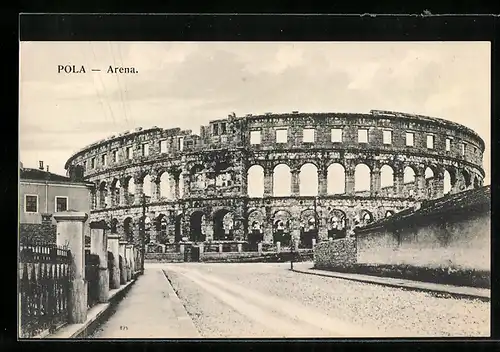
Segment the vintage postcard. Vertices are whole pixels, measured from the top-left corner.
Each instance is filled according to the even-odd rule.
[[[490,181],[490,42],[226,42],[20,41],[19,279],[19,338],[157,339],[254,338],[490,337],[490,237],[491,208]]]

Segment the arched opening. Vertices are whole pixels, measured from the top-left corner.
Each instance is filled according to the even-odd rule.
[[[125,181],[124,190],[126,190],[125,194],[126,196],[126,204],[131,205],[134,203],[136,188],[134,180],[132,177],[128,177]]]
[[[117,233],[118,221],[116,218],[114,218],[111,220],[110,227],[110,232],[114,234],[116,234]]]
[[[404,193],[406,196],[413,197],[416,195],[416,174],[413,168],[408,166],[407,165],[404,169],[403,182],[403,187]]]
[[[144,219],[145,234],[146,240],[148,243],[155,242],[157,241],[156,234],[154,231],[154,228],[152,228],[152,222],[151,220],[147,215]]]
[[[469,189],[471,186],[471,175],[465,170],[463,170],[461,171],[464,183],[465,189]]]
[[[345,169],[340,163],[334,163],[328,166],[327,173],[327,194],[345,194]]]
[[[291,174],[289,166],[285,164],[279,164],[274,168],[273,175],[273,195],[277,197],[285,197],[291,195]]]
[[[386,218],[391,216],[394,215],[394,211],[390,210],[387,210],[385,214],[385,216]]]
[[[146,175],[143,179],[143,194],[145,195],[147,203],[148,202],[149,202],[151,198],[152,194],[152,188],[153,188],[151,176],[150,175]]]
[[[123,227],[124,231],[124,239],[127,241],[131,243],[133,240],[133,220],[131,217],[127,217],[124,221]]]
[[[303,248],[312,248],[313,239],[317,241],[318,237],[317,215],[314,210],[304,210],[301,214],[300,231],[300,241],[299,245]]]
[[[362,224],[363,226],[368,224],[372,222],[373,221],[373,217],[371,213],[369,211],[365,210],[363,212],[362,210],[361,216]]]
[[[449,171],[448,170],[444,170],[443,181],[443,193],[444,195],[449,194],[452,188],[452,184],[451,175]]]
[[[433,197],[434,193],[434,180],[435,174],[433,170],[429,167],[428,166],[425,170],[425,175],[424,173],[425,179],[425,188],[427,193],[427,197],[430,199]]]
[[[232,166],[227,162],[221,162],[217,163],[214,169],[215,173],[214,175],[215,177],[215,187],[230,187],[234,185],[234,172]]]
[[[162,244],[164,244],[168,243],[168,221],[167,216],[163,214],[159,214],[155,221],[155,229],[157,233],[157,241]]]
[[[392,167],[388,165],[383,165],[380,170],[380,175],[381,193],[384,195],[390,195],[394,193],[393,186],[394,188],[394,172]]]
[[[365,164],[360,164],[356,165],[355,170],[355,192],[358,193],[358,192],[363,193],[370,191],[370,187],[371,179],[370,175],[371,173],[370,168]]]
[[[291,216],[287,211],[281,210],[276,212],[273,218],[273,243],[280,242],[284,245],[289,245],[291,237],[290,236],[290,222]]]
[[[362,227],[372,222],[373,221],[373,217],[372,213],[367,210],[361,210],[358,215],[357,214],[354,220],[355,222],[355,227]]]
[[[206,188],[207,184],[206,180],[206,176],[203,169],[203,166],[199,165],[196,165],[191,168],[190,173],[190,189],[194,191],[207,189]]]
[[[263,214],[259,211],[252,211],[248,216],[248,241],[250,250],[257,250],[257,244],[263,241],[263,230],[262,230],[264,218]]]
[[[176,216],[175,217],[174,231],[175,233],[174,238],[175,242],[180,242],[182,239],[182,233],[181,229],[182,219],[182,214],[180,214]]]
[[[318,193],[318,170],[315,164],[310,163],[306,163],[300,168],[299,177],[299,194],[302,196],[316,196]]]
[[[99,186],[99,206],[100,208],[104,208],[107,206],[106,203],[107,190],[105,181],[102,181]]]
[[[346,214],[342,211],[337,209],[333,209],[329,214],[328,231],[328,238],[336,239],[339,238],[344,238],[346,235],[346,226],[347,228],[346,219]]]
[[[121,185],[119,180],[118,179],[114,179],[111,185],[111,204],[112,206],[116,206],[120,205],[120,191]]]
[[[179,198],[183,198],[184,192],[184,177],[182,173],[179,176],[179,182],[178,180],[179,188]]]
[[[168,200],[173,198],[173,197],[171,193],[171,189],[170,176],[168,172],[163,172],[160,177],[160,188],[159,186],[160,192],[160,196],[159,194],[160,199],[164,199]]]
[[[477,176],[474,177],[474,183],[473,181],[474,187],[475,188],[479,188],[481,186],[479,177]]]
[[[253,165],[248,169],[247,176],[247,193],[249,197],[263,197],[264,191],[264,170],[262,166],[258,165]]]
[[[206,241],[205,240],[206,238],[204,228],[205,217],[202,211],[196,211],[191,214],[190,221],[190,230],[189,239],[194,242]]]
[[[222,209],[217,211],[214,215],[214,240],[233,240],[233,236],[234,220],[233,213],[226,209]]]

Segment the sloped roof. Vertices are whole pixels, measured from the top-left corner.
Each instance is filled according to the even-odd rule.
[[[48,172],[44,170],[28,168],[22,168],[20,171],[20,179],[24,179],[44,181],[47,180],[67,182],[71,182],[71,179],[68,177]]]
[[[478,188],[442,197],[437,199],[425,201],[421,203],[420,208],[415,207],[408,208],[393,215],[360,228],[356,229],[356,232],[362,232],[390,225],[397,225],[401,223],[406,223],[426,217],[462,212],[471,208],[487,205],[491,206],[491,185]]]
[[[64,176],[38,169],[26,168],[20,168],[20,180],[43,181],[51,181],[75,184],[84,184],[88,186],[93,186],[92,183],[82,181],[82,182],[75,181],[68,177]]]

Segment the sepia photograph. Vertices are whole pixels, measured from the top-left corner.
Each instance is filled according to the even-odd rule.
[[[490,183],[491,117],[491,43],[486,41],[368,42],[80,41],[19,41],[19,136],[18,339],[147,339],[324,338],[328,339],[490,337],[491,273],[491,187]]]

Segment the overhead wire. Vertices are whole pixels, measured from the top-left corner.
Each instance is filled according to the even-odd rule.
[[[117,82],[121,101],[124,114],[124,117],[127,124],[130,128],[130,122],[128,118],[124,101],[123,95],[123,91],[119,76],[119,74],[115,73],[115,75]],[[113,48],[110,41],[108,43],[111,54],[114,66],[115,67],[117,67],[114,53]]]

